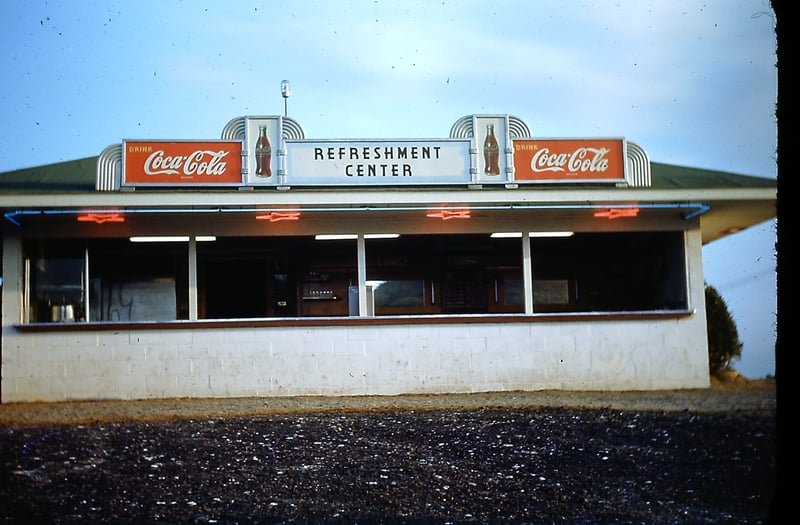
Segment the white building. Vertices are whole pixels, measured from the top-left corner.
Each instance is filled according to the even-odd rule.
[[[472,115],[455,122],[447,139],[308,140],[298,122],[279,116],[236,118],[225,126],[219,139],[204,141],[122,140],[95,157],[0,174],[0,207],[2,211],[2,401],[316,395],[367,395],[556,389],[575,390],[630,390],[700,388],[709,386],[702,245],[775,217],[777,186],[775,180],[653,163],[643,148],[623,138],[543,139],[532,137],[524,121],[509,115]]]

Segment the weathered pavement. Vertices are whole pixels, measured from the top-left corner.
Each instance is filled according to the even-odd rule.
[[[609,408],[623,410],[640,410],[718,412],[740,411],[775,414],[776,408],[776,385],[774,380],[752,381],[740,378],[729,382],[712,381],[712,387],[705,389],[607,392],[596,391],[527,391],[426,395],[318,397],[277,397],[139,400],[131,401],[84,401],[53,403],[18,403],[0,404],[0,426],[36,426],[134,421],[151,421],[213,417],[238,417],[242,416],[343,411],[460,409],[554,407],[587,408]]]

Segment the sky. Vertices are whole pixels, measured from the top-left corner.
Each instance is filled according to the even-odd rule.
[[[295,0],[291,2],[230,0],[0,0],[0,71],[4,72],[0,88],[0,172],[95,156],[110,145],[129,139],[219,139],[225,124],[238,117],[285,114],[297,121],[309,139],[447,138],[455,121],[473,114],[509,114],[523,120],[537,137],[622,137],[641,146],[655,162],[777,179],[777,84],[775,14],[768,0],[493,0]],[[774,219],[705,246],[703,250],[705,277],[727,303],[743,343],[741,359],[733,363],[739,373],[753,379],[774,375],[777,302],[775,267],[776,223]],[[291,82],[291,97],[283,99],[279,84],[285,79]]]

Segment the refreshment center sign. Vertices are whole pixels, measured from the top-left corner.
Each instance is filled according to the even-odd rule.
[[[287,157],[286,164],[287,182],[299,185],[413,185],[436,184],[466,184],[471,181],[470,172],[469,140],[450,140],[332,141],[286,141]]]

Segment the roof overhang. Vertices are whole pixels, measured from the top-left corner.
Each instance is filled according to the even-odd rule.
[[[529,220],[552,226],[565,223],[575,226],[596,213],[611,209],[626,210],[637,209],[638,219],[667,217],[699,221],[704,244],[776,217],[777,189],[771,188],[697,189],[601,188],[559,188],[537,189],[507,188],[478,188],[474,189],[418,189],[364,190],[216,191],[190,192],[160,191],[108,192],[64,194],[28,194],[0,195],[0,206],[7,221],[21,227],[45,220],[49,222],[80,214],[118,212],[135,221],[166,225],[198,220],[199,216],[223,225],[255,214],[300,212],[306,217],[317,217],[317,227],[338,228],[351,223],[365,229],[368,225],[365,216],[387,218],[400,225],[406,222],[409,229],[419,229],[412,219],[422,212],[441,210],[470,210],[472,218],[488,221],[487,228],[495,228],[497,222]]]

